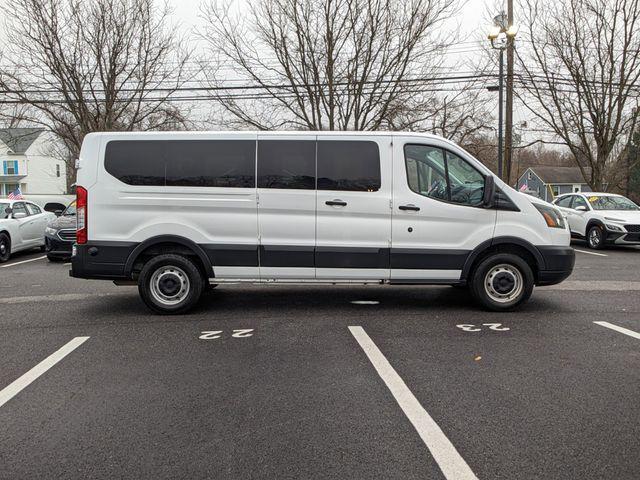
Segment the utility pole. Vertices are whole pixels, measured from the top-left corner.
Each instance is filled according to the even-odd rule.
[[[508,185],[511,179],[512,162],[513,154],[513,87],[514,65],[514,49],[515,35],[507,37],[507,45],[506,49],[507,57],[506,88],[505,125],[504,163],[506,172],[504,179]],[[507,0],[507,25],[513,26],[513,0]]]
[[[498,116],[498,160],[497,171],[499,179],[503,179],[503,103],[503,79],[504,49],[500,49],[499,58],[499,90],[498,101],[499,105]]]

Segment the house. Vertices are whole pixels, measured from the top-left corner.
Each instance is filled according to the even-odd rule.
[[[550,202],[557,196],[561,194],[576,192],[591,191],[582,174],[578,167],[535,166],[526,169],[519,179],[516,188],[520,191],[533,195]],[[590,174],[590,168],[585,168],[586,173]]]
[[[67,190],[65,163],[51,154],[53,144],[51,134],[42,128],[6,128],[0,130],[0,197],[4,197],[19,187],[24,194],[63,194]]]

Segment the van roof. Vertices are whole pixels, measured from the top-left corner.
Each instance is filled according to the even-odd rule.
[[[259,135],[268,136],[272,135],[285,136],[305,136],[309,135],[326,136],[361,136],[365,137],[378,136],[413,136],[423,138],[435,139],[449,143],[455,143],[441,136],[428,133],[396,131],[281,131],[260,131],[250,130],[246,131],[238,130],[232,131],[157,131],[143,132],[139,131],[133,132],[94,132],[87,135],[94,136],[104,136],[112,138],[123,137],[138,136],[163,137],[171,135],[178,135],[186,137],[196,137],[212,135],[238,136],[249,135]]]

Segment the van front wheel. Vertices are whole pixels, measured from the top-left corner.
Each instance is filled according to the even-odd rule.
[[[534,281],[534,276],[531,268],[526,261],[514,254],[494,254],[481,261],[474,271],[470,284],[473,296],[486,308],[493,311],[504,311],[511,310],[527,300],[533,291]]]
[[[182,314],[193,308],[200,298],[204,285],[202,276],[196,265],[188,258],[180,255],[170,254],[164,254],[153,258],[144,264],[138,280],[138,287],[141,298],[150,309],[159,314]]]

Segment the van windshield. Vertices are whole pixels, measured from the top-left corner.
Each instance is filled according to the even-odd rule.
[[[5,210],[10,207],[10,204],[8,203],[0,203],[0,219],[4,219],[8,218],[9,215],[7,214]]]
[[[640,210],[640,207],[630,200],[621,196],[606,196],[594,196],[588,197],[588,201],[594,210]]]

